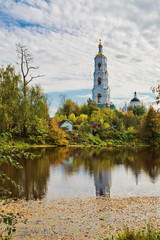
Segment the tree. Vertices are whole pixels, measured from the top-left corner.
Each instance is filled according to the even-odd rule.
[[[21,78],[19,74],[17,75],[13,66],[9,65],[8,65],[5,70],[3,66],[0,69],[0,123],[1,121],[0,128],[0,132],[4,132],[9,131],[18,124],[19,118],[19,110],[20,106],[21,96],[19,85],[21,81]]]
[[[156,99],[157,106],[160,102],[160,84],[157,85],[159,86],[152,88],[152,92],[157,94]]]
[[[152,145],[159,145],[160,137],[160,118],[159,113],[156,112],[152,106],[151,105],[147,113],[145,114],[142,119],[141,122],[139,129],[139,135],[142,140]]]
[[[100,121],[102,124],[104,122],[104,118],[105,116],[103,112],[102,112],[100,108],[97,110],[92,112],[91,116],[91,120],[90,118],[91,122],[96,121]]]
[[[96,102],[93,102],[90,98],[87,100],[87,104],[85,103],[83,104],[81,109],[81,113],[84,114],[88,115],[89,119],[91,116],[92,112],[98,110],[98,108]]]
[[[65,93],[64,94],[60,94],[59,97],[60,108],[61,107],[63,107],[67,99],[67,94]]]
[[[134,115],[132,111],[128,112],[128,113],[124,115],[123,119],[123,123],[126,129],[128,129],[128,127],[132,127],[131,126],[135,128],[138,128],[139,124],[139,120],[140,121],[138,116]]]
[[[79,124],[83,123],[84,122],[88,119],[88,116],[85,114],[80,114],[77,118],[76,123]]]
[[[23,137],[26,137],[27,133],[27,128],[26,130],[27,123],[28,118],[29,120],[29,112],[30,104],[28,99],[27,96],[29,89],[28,85],[33,79],[38,78],[43,76],[38,74],[37,75],[33,75],[32,71],[39,69],[38,67],[33,65],[33,58],[28,49],[24,46],[19,43],[17,44],[16,45],[17,49],[18,57],[20,61],[19,63],[22,77],[22,87],[23,97],[21,107],[21,114],[22,112],[21,119],[21,123],[23,127],[22,134]]]
[[[19,149],[13,148],[0,147],[0,167],[4,165],[4,169],[6,169],[6,165],[10,165],[13,167],[19,168],[23,168],[18,162],[17,160],[22,158],[26,160],[29,158],[33,159],[33,158],[37,156],[33,154],[32,153],[23,151]],[[0,215],[0,239],[11,239],[12,234],[15,233],[16,229],[16,225],[18,222],[19,217],[20,219],[20,214],[13,211],[8,210],[7,212],[1,210]],[[0,168],[0,200],[4,199],[3,200],[3,205],[7,205],[8,203],[7,199],[11,194],[10,190],[7,187],[7,183],[9,182],[14,186],[19,189],[22,188],[11,178],[6,173],[6,171],[3,171],[3,168]]]
[[[80,114],[80,109],[79,105],[74,102],[70,99],[68,99],[64,102],[63,106],[59,107],[57,112],[61,115],[64,115],[65,116],[66,114],[67,118],[71,113],[74,113],[76,117],[77,116]]]
[[[143,114],[147,111],[146,110],[144,106],[138,106],[140,105],[136,106],[133,107],[131,106],[128,107],[128,111],[132,111],[134,115],[140,116],[145,115]]]
[[[76,121],[76,118],[74,113],[72,113],[68,116],[68,120],[72,122],[73,123],[77,122]]]
[[[65,131],[61,129],[58,125],[58,124],[55,120],[51,120],[50,123],[50,127],[49,127],[47,139],[48,143],[52,144],[61,145],[66,145],[68,144],[68,140],[66,140],[66,136]]]
[[[19,43],[16,44],[18,56],[19,60],[20,58],[20,63],[19,63],[22,76],[22,80],[23,92],[24,98],[26,98],[27,88],[28,85],[33,79],[38,78],[43,76],[41,75],[35,75],[33,76],[31,72],[33,71],[31,70],[36,70],[40,68],[37,66],[33,66],[33,58],[31,54],[30,54],[28,49],[24,46]]]

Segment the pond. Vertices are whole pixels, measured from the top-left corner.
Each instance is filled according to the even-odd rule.
[[[153,149],[118,149],[114,148],[110,149],[104,148],[66,148],[39,148],[30,150],[35,154],[39,154],[39,158],[25,160],[21,158],[20,162],[24,169],[18,169],[5,165],[5,172],[20,185],[22,189],[18,189],[9,184],[6,187],[12,191],[12,196],[16,198],[33,199],[40,199],[44,198],[48,199],[67,198],[73,197],[78,198],[84,198],[92,196],[117,197],[144,196],[160,196],[160,152]]]

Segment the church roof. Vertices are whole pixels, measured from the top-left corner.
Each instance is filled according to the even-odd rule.
[[[136,102],[134,101],[140,102],[140,100],[136,97],[132,99],[131,102]]]
[[[137,93],[135,91],[134,95],[134,98],[130,101],[133,102],[140,102],[140,101],[137,97]]]
[[[104,56],[105,55],[101,52],[102,53],[98,53],[96,56],[96,57],[100,56]]]

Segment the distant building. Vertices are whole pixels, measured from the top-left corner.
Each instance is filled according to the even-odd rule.
[[[103,46],[100,38],[99,46],[98,44],[99,51],[95,58],[94,59],[95,63],[94,80],[94,84],[92,92],[92,97],[93,101],[95,101],[100,108],[106,107],[110,107],[110,89],[108,85],[108,80],[107,63],[107,59],[105,55],[103,53]]]
[[[141,102],[140,101],[137,97],[137,93],[135,91],[134,93],[134,97],[130,102],[130,106],[134,107],[135,106],[142,106]]]
[[[122,107],[122,111],[123,113],[127,113],[128,110],[128,106],[126,101],[125,104],[123,108]]]
[[[146,105],[137,98],[137,94],[138,93],[134,92],[134,98],[130,101],[130,105],[129,103],[128,106],[126,101],[125,104],[123,108],[122,107],[122,112],[127,113],[128,109],[129,106],[133,106],[131,107],[138,106],[144,106],[146,109]]]
[[[73,127],[73,123],[72,122],[67,120],[64,120],[60,122],[59,125],[60,127],[66,129],[64,130],[72,131]]]
[[[92,128],[96,128],[101,126],[101,122],[99,121],[95,121],[93,122],[92,123]]]

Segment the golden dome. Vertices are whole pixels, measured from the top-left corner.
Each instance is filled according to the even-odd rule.
[[[99,51],[97,55],[95,56],[98,57],[100,56],[100,57],[104,56],[103,51],[102,53],[103,44],[101,43],[101,39],[99,39],[99,43],[98,48],[99,46]]]
[[[103,44],[101,43],[101,39],[99,39],[99,43],[98,47],[101,48],[103,48]]]
[[[104,56],[105,55],[101,52],[102,53],[98,53],[96,56],[96,57],[100,56]]]

